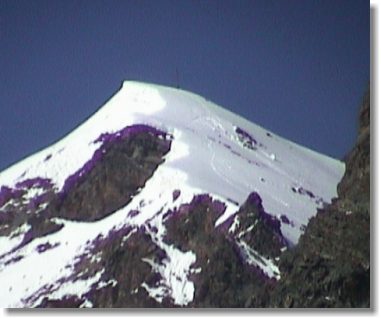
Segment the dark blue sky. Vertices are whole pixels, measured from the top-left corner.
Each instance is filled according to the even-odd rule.
[[[120,87],[122,79],[130,79],[176,86],[176,69],[178,69],[181,88],[195,92],[291,140],[334,157],[341,158],[351,148],[356,136],[358,107],[369,79],[369,1],[361,0],[279,0],[163,1],[125,1],[13,0],[0,0],[0,170],[62,137],[95,111]]]

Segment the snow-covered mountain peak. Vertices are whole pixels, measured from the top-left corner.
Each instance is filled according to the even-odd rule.
[[[159,304],[168,299],[175,305],[189,305],[194,299],[195,287],[191,277],[198,271],[194,266],[198,261],[198,254],[190,248],[185,251],[168,241],[167,235],[175,216],[187,215],[196,206],[207,206],[214,211],[213,222],[215,228],[234,238],[236,248],[250,266],[255,266],[268,277],[278,279],[277,269],[271,257],[266,258],[250,245],[245,237],[256,225],[250,223],[250,206],[254,206],[259,222],[274,230],[273,235],[279,246],[289,246],[295,244],[309,220],[319,208],[336,196],[336,187],[344,172],[344,164],[288,141],[244,119],[197,95],[177,89],[156,85],[125,81],[119,91],[89,119],[61,140],[0,173],[0,215],[6,220],[0,231],[0,283],[5,287],[1,292],[0,301],[3,306],[38,306],[51,299],[74,295],[91,303],[91,297],[84,296],[94,286],[102,286],[105,273],[101,268],[88,278],[73,276],[87,251],[94,251],[103,239],[124,234],[121,246],[137,235],[149,235],[151,243],[166,256],[159,261],[144,257],[140,258],[159,276],[158,283],[153,285],[144,281],[133,290],[143,290]],[[31,235],[37,224],[34,215],[47,215],[54,229],[47,232]],[[25,283],[27,268],[43,260],[53,262],[49,269],[41,265]],[[98,198],[101,202],[87,212],[88,200],[95,202]],[[24,214],[15,226],[13,216],[18,210]],[[111,285],[121,283],[114,276]],[[120,174],[120,180],[110,182]],[[95,190],[99,195],[94,197]]]

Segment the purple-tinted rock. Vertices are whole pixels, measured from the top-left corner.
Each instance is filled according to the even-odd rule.
[[[145,132],[150,133],[156,136],[165,138],[167,135],[166,133],[148,125],[139,124],[137,125],[129,126],[115,133],[104,133],[99,136],[94,142],[100,142],[105,143],[112,142],[123,139],[132,135]]]
[[[155,233],[158,233],[158,228],[155,226],[150,226],[150,230]]]
[[[102,144],[94,153],[91,159],[85,163],[85,165],[76,172],[67,178],[64,184],[63,188],[61,192],[61,197],[64,197],[69,190],[74,187],[77,182],[84,176],[88,174],[103,157],[106,152],[106,147],[111,144],[140,133],[150,133],[157,137],[164,138],[168,137],[171,138],[171,136],[166,133],[155,128],[147,125],[138,124],[138,125],[129,126],[117,132],[113,133],[103,133],[93,142],[96,143],[100,142]],[[165,146],[169,149],[170,143]]]
[[[3,185],[0,189],[0,206],[2,206],[11,199],[12,191],[12,189],[8,187],[4,186]]]
[[[239,127],[238,126],[235,130],[237,134],[238,134],[250,140],[255,144],[257,143],[255,139],[247,132],[241,128]]]
[[[230,198],[226,198],[227,201],[232,203],[238,206],[240,204],[238,202]]]
[[[134,217],[138,215],[139,213],[140,215],[140,211],[136,210],[131,210],[130,212],[129,210],[128,217]]]
[[[177,208],[173,211],[169,210],[163,214],[163,219],[166,223],[170,219],[180,219],[185,215],[193,211],[197,210],[198,207],[202,205],[206,205],[210,207],[210,211],[214,214],[212,218],[217,219],[226,211],[226,204],[218,200],[215,200],[207,194],[201,194],[199,195],[195,195],[190,203],[186,203],[182,204]]]
[[[174,190],[172,195],[173,197],[173,202],[176,201],[179,196],[180,196],[181,192],[181,191],[177,189],[178,190]]]
[[[48,222],[44,223],[41,222],[41,228],[37,229],[33,227],[26,232],[21,243],[13,249],[13,251],[18,249],[26,245],[32,241],[36,238],[43,237],[50,234],[60,231],[64,226],[63,224],[57,224],[49,220]]]
[[[34,203],[37,207],[41,204],[47,202],[48,202],[50,194],[50,193],[46,192],[48,193],[44,193],[36,197],[31,199],[31,201],[34,201]]]
[[[250,203],[259,207],[260,205],[261,209],[263,209],[262,204],[262,200],[258,193],[257,192],[253,192],[249,194],[247,201]]]
[[[159,263],[163,263],[161,262],[165,259],[168,259],[168,257],[165,251],[166,250],[160,249],[159,249],[156,254],[156,257],[159,262]]]
[[[53,185],[50,179],[38,177],[37,178],[27,179],[17,183],[16,186],[18,188],[27,188],[29,189],[33,187],[37,187],[45,189],[51,189]]]
[[[218,226],[219,231],[220,230],[227,235],[229,234],[229,229],[233,223],[235,218],[236,214],[229,216],[223,223]]]
[[[271,278],[266,274],[264,272],[259,266],[252,264],[248,263],[246,254],[238,244],[234,241],[233,242],[232,240],[231,245],[236,255],[243,267],[253,273],[263,281],[268,282],[272,281],[270,282],[277,281],[273,278]]]
[[[285,245],[287,245],[287,243],[281,232],[281,224],[279,220],[274,216],[271,215],[266,212],[265,212],[264,208],[262,204],[262,200],[258,193],[256,192],[252,192],[249,196],[247,200],[247,202],[257,207],[258,217],[268,225],[278,237],[281,242]]]
[[[148,286],[154,287],[158,287],[160,284],[162,280],[160,273],[155,272],[151,274],[149,278],[146,282]]]
[[[281,215],[280,218],[282,222],[282,223],[290,225],[288,224],[291,224],[291,222],[286,215]]]
[[[4,265],[7,266],[10,264],[16,263],[17,262],[24,258],[25,257],[21,255],[17,255],[19,256],[16,256],[5,262]]]
[[[305,190],[305,193],[311,198],[315,198],[315,195],[310,191],[309,190]]]
[[[175,209],[175,211],[171,210],[169,210],[163,214],[163,220],[166,220],[171,217],[172,214],[176,214],[178,209]]]
[[[209,195],[207,194],[202,194],[198,195],[195,195],[190,204],[192,206],[200,204],[207,204],[211,199]]]
[[[201,194],[194,196],[194,197],[189,205],[187,211],[191,211],[198,205],[202,204],[206,204],[211,206],[211,210],[215,213],[217,218],[223,214],[226,209],[226,205],[222,202],[218,200],[214,200],[207,194]]]
[[[38,245],[36,248],[36,251],[37,249],[38,253],[42,253],[48,250],[58,246],[60,244],[58,243],[57,243],[53,245],[48,242],[47,243]]]
[[[239,157],[241,157],[241,155],[238,151],[232,150],[231,149],[231,153]]]
[[[235,131],[239,136],[242,143],[243,141],[243,145],[249,148],[254,150],[256,145],[257,145],[257,141],[247,132],[241,128],[240,127],[236,127]]]
[[[317,197],[309,190],[307,190],[302,187],[292,187],[292,191],[295,193],[299,193],[300,194],[309,196],[312,199]]]
[[[0,189],[0,207],[2,206],[10,200],[13,199],[18,199],[22,197],[24,195],[25,191],[18,189],[16,189],[10,188],[6,186],[2,186]]]

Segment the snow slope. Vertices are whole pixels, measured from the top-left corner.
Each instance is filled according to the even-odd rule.
[[[151,264],[152,268],[163,277],[163,284],[155,289],[143,285],[152,297],[159,301],[166,295],[170,295],[176,305],[187,305],[193,300],[194,284],[187,278],[197,257],[191,250],[185,253],[164,242],[163,214],[158,213],[190,202],[195,195],[205,193],[225,203],[227,208],[216,224],[217,226],[236,213],[251,192],[257,192],[262,199],[265,211],[281,220],[283,237],[291,244],[296,243],[309,219],[316,213],[316,209],[336,196],[336,187],[344,173],[345,168],[343,163],[290,142],[194,94],[177,89],[142,83],[126,81],[115,95],[89,119],[57,143],[31,156],[0,173],[0,186],[12,188],[24,180],[38,178],[50,179],[57,192],[63,189],[66,179],[81,169],[101,145],[96,141],[102,133],[115,133],[130,125],[141,124],[152,126],[173,136],[171,149],[152,177],[128,205],[99,221],[90,223],[59,220],[64,226],[59,232],[34,240],[23,248],[8,254],[19,242],[27,229],[21,227],[12,237],[0,237],[0,306],[5,307],[28,307],[37,306],[49,287],[49,297],[74,293],[78,294],[85,293],[91,284],[97,283],[101,285],[108,283],[99,281],[100,273],[87,280],[62,283],[62,278],[69,277],[75,257],[86,251],[87,245],[100,234],[105,236],[110,230],[120,228],[127,224],[135,226],[154,226],[159,229],[152,237],[156,244],[165,250],[170,259],[164,265]],[[47,243],[58,246],[40,254],[36,252],[37,246]],[[173,203],[172,195],[175,190],[180,190],[180,197]],[[41,189],[31,188],[27,196],[32,197]],[[137,209],[141,211],[137,216],[127,213]],[[274,265],[270,264],[266,271],[272,274]],[[23,256],[16,262],[8,262],[18,256]],[[82,306],[92,306],[85,302]],[[4,213],[0,205],[0,213]],[[142,201],[147,203],[142,207]]]

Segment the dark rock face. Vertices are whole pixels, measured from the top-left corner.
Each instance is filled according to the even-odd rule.
[[[94,307],[116,308],[127,307],[167,307],[173,305],[169,302],[159,303],[149,296],[147,292],[140,284],[145,283],[150,287],[152,287],[159,283],[160,277],[154,272],[149,264],[143,261],[143,259],[151,259],[158,264],[163,261],[165,254],[151,239],[151,237],[144,231],[138,232],[131,235],[128,240],[122,242],[123,236],[117,235],[104,243],[106,244],[99,250],[103,252],[102,259],[98,265],[104,269],[101,280],[106,282],[112,280],[117,283],[115,285],[110,284],[102,288],[93,289],[84,296],[92,302]]]
[[[20,244],[13,249],[15,250],[21,248],[36,238],[44,236],[57,231],[63,226],[55,223],[46,207],[55,199],[56,194],[48,179],[37,179],[30,179],[26,180],[22,183],[17,184],[15,189],[2,188],[3,197],[2,208],[5,213],[0,213],[0,236],[11,236],[21,225],[26,225],[26,231]],[[30,188],[43,190],[43,193],[30,199],[26,197],[27,193]]]
[[[282,278],[271,295],[270,306],[281,307],[370,307],[370,145],[370,96],[369,89],[364,97],[360,112],[360,124],[359,135],[355,146],[346,158],[346,172],[338,187],[339,198],[322,210],[310,221],[305,232],[301,237],[297,246],[292,250],[285,252],[280,258],[280,266]]]
[[[143,131],[142,133],[132,134],[125,138],[110,143],[106,143],[103,150],[103,155],[89,172],[83,180],[79,180],[62,196],[55,203],[55,209],[60,217],[73,220],[92,221],[98,220],[110,214],[124,206],[130,201],[139,188],[143,187],[145,183],[152,175],[158,165],[164,161],[163,156],[169,151],[170,143],[166,140],[159,139],[154,135]]]
[[[55,218],[82,221],[95,221],[105,217],[127,204],[152,175],[170,148],[171,140],[166,134],[148,126],[138,125],[128,127],[116,133],[103,135],[95,142],[102,142],[101,146],[95,153],[92,159],[88,162],[77,172],[66,180],[64,189],[58,193],[49,180],[41,178],[29,179],[17,184],[15,188],[1,187],[0,192],[0,206],[5,212],[0,214],[0,236],[8,236],[23,224],[28,225],[28,230],[24,235],[22,241],[14,250],[18,249],[35,239],[59,231],[63,225],[56,223]],[[26,195],[30,189],[38,190],[42,193],[29,199]]]
[[[95,275],[99,271],[103,270],[100,280],[102,285],[96,283],[91,286],[90,291],[83,295],[66,297],[62,299],[49,299],[45,296],[39,307],[79,307],[86,300],[91,302],[93,306],[97,308],[150,307],[174,306],[168,301],[159,303],[149,296],[147,292],[140,284],[145,283],[149,286],[153,286],[158,283],[159,277],[152,271],[151,266],[142,260],[148,258],[160,263],[164,259],[165,254],[151,239],[148,233],[142,228],[138,230],[130,227],[124,227],[120,229],[112,231],[105,237],[98,237],[90,246],[87,253],[79,257],[73,273],[67,280],[84,280]],[[94,259],[94,255],[98,256]],[[47,289],[44,293],[48,293]]]
[[[281,222],[291,224],[284,214],[278,219],[264,210],[261,197],[255,192],[251,193],[237,213],[216,226],[216,221],[225,213],[226,205],[206,194],[195,196],[190,203],[183,204],[174,210],[165,211],[163,220],[166,230],[162,242],[184,252],[191,251],[197,255],[188,278],[195,284],[194,298],[188,307],[370,307],[370,136],[369,91],[361,106],[359,135],[356,145],[346,158],[347,170],[338,188],[339,198],[319,212],[309,223],[297,246],[290,247],[280,232]],[[103,144],[86,165],[67,179],[63,190],[58,193],[48,179],[27,179],[13,189],[2,187],[0,191],[0,206],[6,213],[0,213],[0,236],[8,236],[23,224],[28,225],[22,241],[16,250],[35,239],[60,230],[64,225],[56,222],[56,218],[87,222],[97,221],[125,206],[153,174],[170,148],[171,142],[167,135],[150,127],[141,125],[126,128],[114,134],[104,134],[95,141]],[[90,242],[86,242],[87,251],[76,258],[73,270],[68,277],[63,277],[58,283],[88,279],[98,274],[100,278],[84,295],[70,295],[57,299],[48,298],[56,286],[43,286],[31,299],[42,299],[38,307],[80,307],[87,301],[97,308],[140,307],[177,307],[167,293],[159,302],[152,298],[144,285],[150,288],[161,286],[163,278],[150,264],[163,265],[168,259],[165,248],[154,239],[158,229],[145,224],[140,226],[127,225],[116,228]],[[236,132],[244,146],[253,150],[258,145],[254,138],[238,127]],[[280,268],[280,275],[271,276],[262,269],[267,261]],[[25,197],[29,188],[40,189],[42,193],[30,200]],[[318,199],[311,191],[300,188],[292,188],[293,192]],[[57,246],[48,243],[37,246],[37,252],[42,253]],[[181,190],[175,190],[171,199],[175,202],[181,195]],[[254,262],[245,247],[259,255]],[[133,210],[128,213],[128,217],[138,216],[141,211]],[[18,262],[17,257],[8,262]]]
[[[240,141],[243,145],[243,146],[253,150],[256,150],[257,141],[247,132],[241,128],[240,127],[236,127],[235,131],[237,134]]]
[[[265,211],[262,205],[262,200],[257,193],[253,192],[249,196],[245,203],[241,207],[237,215],[239,224],[239,226],[235,229],[234,234],[239,237],[240,240],[245,242],[252,248],[258,252],[263,256],[269,258],[274,258],[279,257],[281,253],[281,249],[287,246],[287,244],[281,233],[280,229],[281,225],[280,221],[276,218],[265,212]]]
[[[243,256],[237,244],[238,240],[254,241],[257,233],[255,229],[250,230],[244,234],[246,238],[239,238],[240,234],[246,230],[244,223],[234,231],[229,231],[233,221],[229,219],[215,228],[215,223],[225,210],[225,205],[205,195],[195,197],[190,204],[182,206],[175,216],[168,219],[166,223],[168,232],[167,240],[182,250],[191,250],[196,253],[197,258],[194,268],[199,268],[200,272],[191,278],[195,285],[195,291],[194,300],[190,306],[195,307],[263,307],[268,296],[269,290],[273,287],[274,281],[270,279],[258,268],[249,265]],[[242,215],[242,219],[250,219],[252,225],[256,218],[255,210],[259,207],[249,199],[237,215]],[[268,248],[263,247],[262,253],[272,254],[277,249],[272,246]],[[273,232],[269,227],[258,230],[270,237]],[[246,211],[254,212],[248,215]],[[280,253],[279,248],[276,254]]]
[[[260,268],[249,263],[239,244],[244,241],[249,247],[256,249],[263,256],[271,258],[267,255],[279,255],[282,247],[282,238],[278,236],[279,226],[263,209],[260,198],[256,193],[252,193],[235,216],[229,218],[224,222],[216,227],[216,222],[226,209],[224,204],[206,195],[196,196],[191,203],[181,206],[177,215],[168,219],[166,223],[168,232],[167,239],[183,251],[191,250],[197,255],[197,260],[193,267],[201,270],[191,278],[195,285],[195,295],[190,307],[264,307],[271,291],[275,283],[275,279],[270,279]],[[259,235],[264,235],[268,240],[266,244],[255,244]],[[239,225],[232,230],[233,218],[236,217]]]
[[[44,298],[39,307],[42,308],[76,308],[80,306],[83,301],[79,298],[75,296],[65,296],[61,299],[57,300],[50,300],[46,298]]]
[[[194,300],[187,306],[194,307],[264,307],[271,291],[274,287],[275,280],[268,278],[258,267],[248,265],[237,244],[238,235],[244,230],[247,241],[252,239],[250,233],[254,235],[255,230],[249,231],[242,227],[230,232],[231,218],[216,228],[215,223],[227,208],[223,203],[206,195],[198,195],[188,204],[183,204],[174,211],[168,211],[164,224],[166,228],[165,243],[173,246],[184,252],[193,251],[197,257],[192,269],[189,279],[194,282],[195,288]],[[152,238],[153,229],[145,225],[137,227],[125,226],[117,230],[110,231],[106,237],[100,236],[92,242],[88,242],[88,248],[86,253],[78,257],[72,274],[65,281],[85,280],[102,271],[100,282],[92,285],[89,292],[83,295],[69,296],[59,299],[50,299],[43,297],[39,307],[79,307],[86,301],[99,308],[134,307],[178,307],[168,295],[163,297],[161,302],[154,301],[142,284],[152,287],[160,286],[162,278],[145,260],[149,259],[153,264],[162,264],[168,257],[166,253]],[[243,218],[257,219],[251,214],[247,215],[246,211],[251,211],[258,208],[258,202],[248,199],[242,212]],[[263,246],[263,253],[272,254],[278,247],[278,238],[275,234],[277,244],[267,251]],[[42,295],[50,294],[49,285]],[[278,233],[270,227],[266,230],[272,233]],[[267,232],[263,227],[261,233]],[[278,248],[276,255],[281,254]],[[254,196],[259,200],[259,196]]]
[[[364,97],[360,110],[360,118],[358,138],[352,151],[345,157],[346,165],[346,171],[344,176],[338,187],[339,197],[347,198],[357,204],[361,202],[368,205],[369,209],[370,193],[370,93],[369,90]]]

